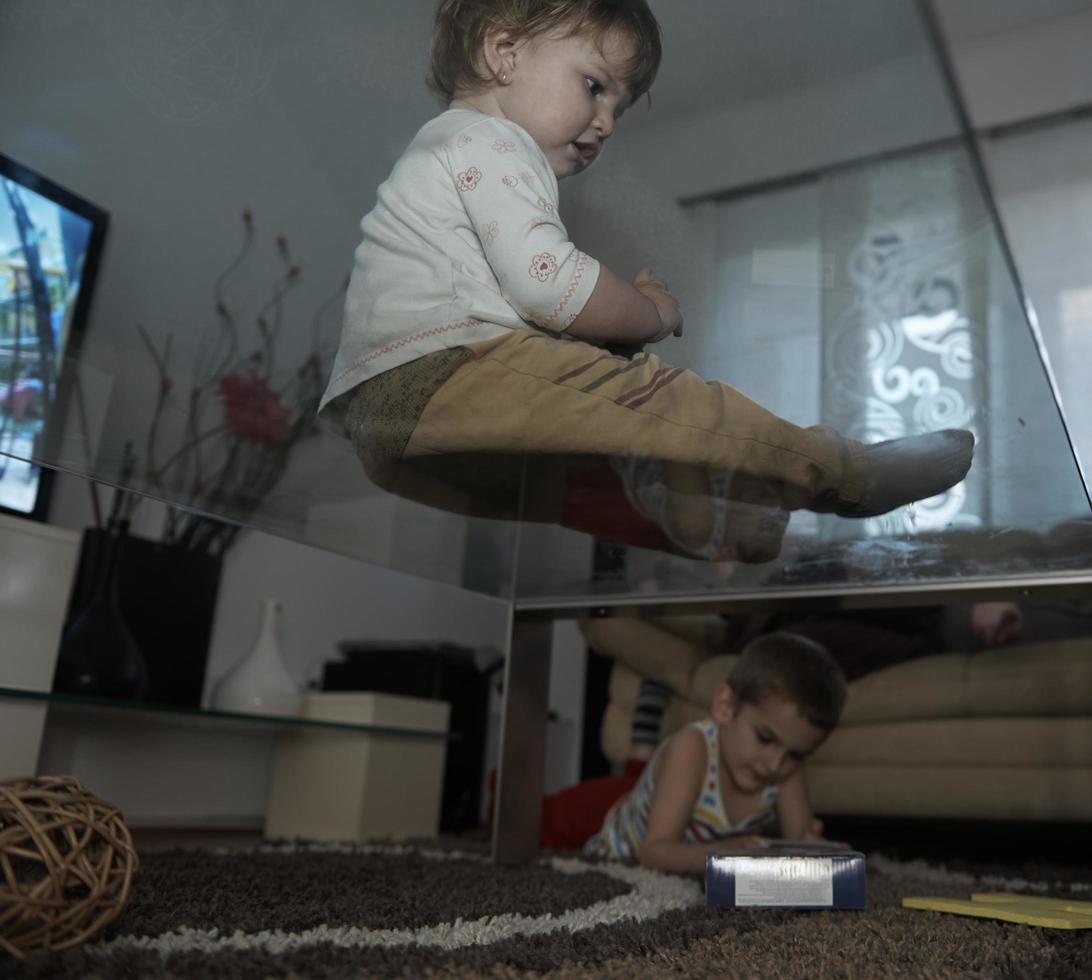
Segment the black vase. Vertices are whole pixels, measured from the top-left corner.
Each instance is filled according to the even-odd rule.
[[[110,523],[105,531],[95,567],[94,584],[86,601],[72,617],[62,637],[54,679],[53,688],[56,692],[124,699],[142,699],[148,689],[148,672],[144,656],[123,617],[118,603],[118,578],[121,558],[128,532],[128,521],[118,520]]]
[[[121,618],[143,653],[148,677],[146,701],[196,709],[201,703],[210,641],[214,621],[223,562],[221,557],[194,551],[184,547],[127,533],[120,545],[120,554],[114,575],[118,607]],[[71,625],[90,603],[101,582],[100,570],[114,534],[105,528],[89,528],[85,530],[66,621]]]

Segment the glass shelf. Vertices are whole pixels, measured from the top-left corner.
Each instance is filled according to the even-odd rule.
[[[323,734],[363,734],[427,740],[459,741],[459,734],[398,727],[332,721],[294,716],[257,714],[214,710],[165,704],[0,687],[0,699],[16,702],[35,702],[47,705],[51,711],[72,715],[130,719],[141,724],[176,725],[190,730],[231,731],[246,734],[289,734],[293,732]]]
[[[0,453],[168,503],[190,517],[210,516],[533,608],[843,593],[1092,578],[1092,509],[1024,290],[1018,280],[925,3],[891,0],[703,5],[660,4],[667,55],[650,105],[628,111],[600,164],[562,187],[562,212],[574,242],[621,273],[653,264],[683,302],[687,333],[657,347],[666,362],[730,384],[799,425],[829,424],[866,441],[952,426],[970,428],[978,440],[974,465],[966,481],[939,497],[863,522],[794,511],[772,557],[710,561],[684,555],[619,488],[617,459],[562,461],[561,481],[530,464],[486,514],[464,496],[441,508],[370,483],[345,438],[327,430],[311,432],[303,394],[300,437],[283,459],[257,436],[249,444],[259,496],[208,494],[227,426],[222,378],[241,379],[273,353],[286,372],[279,396],[298,391],[313,354],[326,371],[337,332],[342,277],[357,243],[358,223],[402,148],[435,109],[420,82],[432,3],[365,6],[337,0],[312,9],[173,0],[141,9],[76,10],[48,24],[30,6],[7,17],[0,83],[5,152],[111,213],[110,227],[86,335],[62,365],[64,400],[47,426],[28,413],[4,429]],[[532,500],[552,499],[551,521],[519,520]],[[175,466],[197,420],[203,455]],[[511,472],[525,461],[510,458],[479,463]],[[198,420],[188,408],[199,392],[204,413]]]

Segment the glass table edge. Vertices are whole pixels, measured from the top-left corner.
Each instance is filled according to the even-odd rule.
[[[550,596],[518,598],[512,604],[515,615],[581,618],[602,615],[631,613],[642,616],[698,614],[747,609],[770,609],[793,606],[805,606],[812,609],[860,609],[1003,600],[1030,601],[1085,596],[1092,590],[1092,567],[1076,571],[1028,576],[1018,575],[897,584],[883,583],[865,586],[855,586],[839,583],[828,586],[769,588],[721,592],[628,593],[555,597]]]
[[[67,694],[14,687],[0,686],[0,701],[34,702],[49,707],[84,709],[189,719],[243,726],[284,729],[286,734],[293,731],[311,731],[403,737],[450,742],[461,740],[457,732],[424,730],[365,723],[347,722],[298,716],[226,711],[150,702]],[[322,693],[383,694],[387,692],[339,692]]]

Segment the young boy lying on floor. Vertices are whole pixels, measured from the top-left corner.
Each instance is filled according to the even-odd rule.
[[[630,763],[624,776],[587,781],[544,799],[541,842],[546,847],[566,849],[581,847],[588,856],[639,860],[642,865],[664,871],[704,873],[707,856],[720,850],[763,846],[765,833],[795,840],[822,841],[822,824],[811,812],[801,765],[837,724],[845,701],[846,683],[842,669],[822,645],[791,632],[775,632],[758,637],[746,646],[728,678],[715,690],[709,718],[689,725],[664,740],[645,765]]]

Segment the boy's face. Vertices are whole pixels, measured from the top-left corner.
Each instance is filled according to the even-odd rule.
[[[493,93],[504,117],[525,128],[545,154],[556,177],[561,179],[583,171],[596,159],[617,120],[630,103],[630,95],[622,79],[627,59],[633,55],[633,44],[624,34],[609,34],[601,48],[590,38],[542,36],[507,44],[500,42],[496,50],[501,70],[508,74],[507,84],[498,84]]]
[[[755,793],[767,786],[781,783],[799,769],[804,759],[822,743],[828,733],[810,723],[801,713],[796,703],[773,695],[758,703],[741,703],[736,700],[730,684],[722,683],[713,700],[713,718],[718,723],[721,758],[735,791],[750,794]]]

